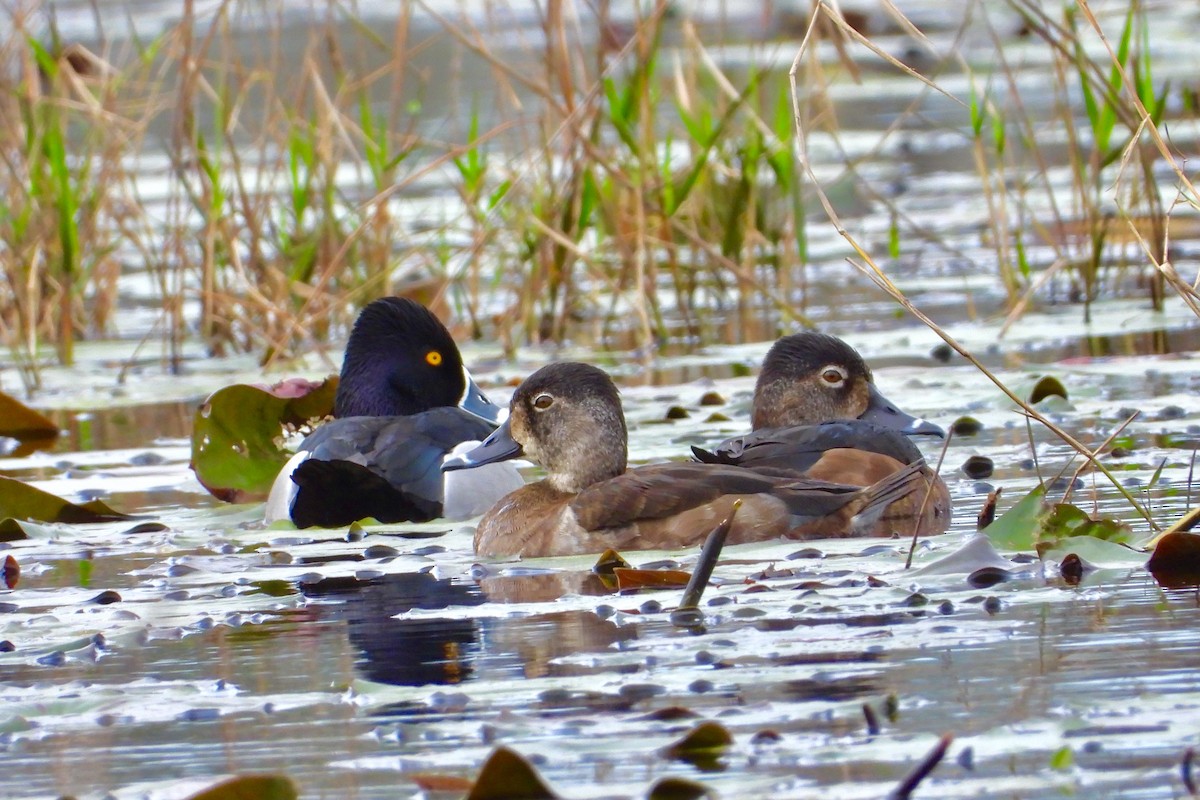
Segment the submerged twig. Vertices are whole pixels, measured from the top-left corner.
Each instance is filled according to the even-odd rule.
[[[928,481],[926,491],[916,517],[910,545],[905,564],[905,570],[911,567],[914,554],[925,510],[934,490],[936,478],[940,474],[948,449],[950,442],[953,437],[953,429],[951,429],[945,438],[939,459],[934,469],[934,478]]]
[[[941,736],[938,742],[924,758],[901,782],[888,796],[888,800],[907,800],[922,780],[929,775],[945,756],[948,749],[954,738],[953,734],[947,733]]]

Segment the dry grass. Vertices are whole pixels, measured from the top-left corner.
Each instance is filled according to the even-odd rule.
[[[1125,285],[1107,276],[1133,271],[1157,302],[1165,282],[1195,297],[1169,264],[1168,215],[1153,167],[1172,154],[1157,131],[1165,106],[1151,73],[1144,13],[1139,5],[1110,32],[1110,57],[1090,57],[1074,44],[1106,28],[1085,10],[1054,18],[1038,4],[1013,0],[1029,36],[1049,49],[1058,125],[1073,134],[1067,146],[1072,189],[1065,197],[1049,176],[1062,165],[1041,149],[1033,117],[1021,104],[1020,75],[1003,57],[1012,38],[995,31],[990,71],[959,53],[960,31],[927,74],[902,65],[859,20],[847,20],[823,4],[800,49],[799,142],[782,70],[750,67],[731,72],[714,55],[720,37],[659,1],[633,22],[613,19],[606,4],[548,2],[538,5],[539,26],[497,32],[489,21],[440,16],[433,8],[408,6],[384,27],[331,3],[322,17],[297,29],[280,4],[223,3],[201,19],[186,2],[181,20],[152,40],[113,39],[89,50],[54,35],[47,4],[24,3],[0,43],[0,333],[33,388],[45,347],[69,364],[75,339],[109,335],[129,277],[143,275],[160,320],[149,335],[175,363],[183,340],[198,336],[212,353],[253,350],[269,361],[325,339],[365,301],[386,293],[411,291],[430,303],[451,302],[474,335],[495,336],[512,350],[527,342],[584,336],[620,346],[652,348],[672,339],[709,340],[730,314],[763,335],[759,320],[803,320],[809,227],[807,180],[797,155],[818,132],[846,154],[844,175],[892,221],[887,255],[896,258],[913,241],[953,251],[955,240],[924,225],[854,169],[866,157],[843,148],[834,96],[873,59],[912,84],[910,109],[879,135],[880,151],[895,132],[915,124],[952,130],[969,141],[986,206],[991,268],[1016,314],[1058,280],[1083,302]],[[932,126],[921,115],[928,96],[949,98],[961,116]],[[937,49],[916,27],[896,14],[890,23],[923,48]],[[1177,165],[1180,202],[1195,207],[1196,194]],[[941,76],[967,76],[970,92],[952,93]],[[782,47],[768,42],[751,47],[751,62]]]

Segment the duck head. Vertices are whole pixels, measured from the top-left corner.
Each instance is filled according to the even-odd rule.
[[[870,369],[855,349],[836,337],[811,330],[780,338],[768,351],[756,384],[751,426],[755,429],[811,425],[839,419],[860,419],[909,434],[945,435],[940,427],[902,411],[875,387]]]
[[[407,416],[443,406],[457,406],[493,424],[499,424],[505,409],[489,401],[467,372],[458,349],[446,328],[434,314],[418,303],[407,298],[389,297],[370,302],[359,314],[347,343],[335,402],[334,415],[339,418],[353,416]]]
[[[549,485],[562,492],[576,493],[593,484],[625,473],[627,458],[627,430],[618,392],[610,377],[597,367],[575,362],[563,362],[545,366],[533,373],[518,387],[511,401],[508,420],[474,450],[447,460],[442,467],[446,470],[463,469],[523,456],[544,467]]]

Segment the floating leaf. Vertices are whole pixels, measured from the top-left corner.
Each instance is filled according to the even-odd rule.
[[[1070,769],[1074,762],[1073,752],[1069,746],[1065,745],[1052,754],[1050,761],[1051,768],[1059,771]]]
[[[466,800],[558,800],[559,796],[552,792],[529,762],[523,757],[511,749],[501,746],[494,750],[482,767]]]
[[[627,591],[645,588],[677,588],[686,587],[692,575],[686,571],[676,570],[655,570],[624,568],[614,568],[613,573],[616,578],[618,591]]]
[[[667,757],[688,762],[705,771],[718,768],[717,759],[733,742],[733,737],[725,727],[713,721],[706,721],[695,727],[682,738],[662,751]]]
[[[615,569],[620,568],[631,568],[631,565],[616,551],[610,548],[603,552],[592,567],[592,571],[598,575],[607,576],[613,575]]]
[[[45,448],[54,442],[59,433],[58,426],[38,411],[31,409],[5,393],[0,392],[0,436],[10,437],[20,442],[20,446],[11,454],[18,457],[26,455],[36,449]]]
[[[1161,585],[1177,588],[1188,586],[1200,585],[1200,535],[1179,531],[1168,533],[1160,538],[1146,566]]]
[[[25,530],[21,523],[11,518],[0,519],[0,542],[9,542],[25,540],[31,538]]]
[[[1068,397],[1067,391],[1060,380],[1052,376],[1047,375],[1038,380],[1031,391],[1029,398],[1030,404],[1036,404],[1049,397],[1057,397],[1067,401]]]
[[[1128,543],[1132,537],[1132,531],[1128,524],[1111,518],[1094,519],[1083,510],[1071,504],[1062,503],[1053,505],[1050,513],[1042,522],[1038,535],[1038,549],[1046,549],[1064,539],[1074,537],[1088,537],[1121,543]]]
[[[1038,546],[1039,553],[1044,559],[1062,561],[1070,555],[1074,555],[1096,568],[1131,568],[1144,565],[1148,557],[1147,553],[1121,543],[1085,535],[1065,538],[1053,543]]]
[[[1109,518],[1094,519],[1083,510],[1069,503],[1050,504],[1045,501],[1045,487],[1040,485],[988,526],[983,531],[999,549],[1024,550],[1037,549],[1041,555],[1052,548],[1061,548],[1063,541],[1079,537],[1087,537],[1119,543],[1128,543],[1132,537],[1131,529],[1126,523]]]
[[[991,477],[994,471],[994,464],[991,458],[975,454],[968,457],[962,466],[962,471],[970,478],[979,480]]]
[[[296,787],[290,779],[281,775],[249,775],[229,779],[189,797],[187,800],[296,800],[298,793]]]
[[[1045,485],[1039,485],[998,518],[985,528],[983,532],[996,547],[1002,550],[1027,550],[1032,549],[1037,539],[1037,531],[1043,519],[1048,516],[1051,510],[1045,499]]]
[[[648,792],[646,800],[700,800],[700,798],[712,798],[716,796],[710,789],[702,784],[679,778],[664,778],[656,782]]]
[[[11,518],[15,520],[32,520],[42,522],[55,522],[76,524],[125,520],[132,518],[128,515],[115,511],[99,500],[93,500],[83,504],[75,504],[14,479],[0,476],[0,518]],[[12,530],[10,525],[6,530]]]
[[[196,412],[193,426],[191,467],[202,485],[215,496],[227,502],[243,502],[265,498],[277,474],[290,455],[280,447],[285,426],[298,426],[331,414],[337,383],[336,376],[319,383],[297,380],[286,381],[269,388],[240,384],[225,387],[212,394]]]

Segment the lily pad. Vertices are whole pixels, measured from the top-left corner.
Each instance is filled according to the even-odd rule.
[[[1043,519],[1048,516],[1051,510],[1045,499],[1046,491],[1044,485],[1039,485],[985,528],[983,532],[999,550],[1031,550],[1037,540],[1037,532]]]
[[[1124,544],[1133,539],[1129,524],[1110,518],[1095,519],[1078,507],[1068,503],[1049,504],[1045,498],[1045,487],[1040,485],[983,530],[994,545],[1003,550],[1037,550],[1041,553],[1059,546],[1062,541],[1076,537],[1087,537]]]
[[[212,394],[197,410],[193,425],[191,466],[201,484],[213,495],[226,502],[244,502],[265,499],[276,476],[290,455],[282,446],[285,425],[296,427],[332,413],[337,377],[331,377],[322,382],[289,380],[268,388],[246,384],[227,386]]]
[[[296,800],[298,793],[296,787],[289,778],[279,775],[247,775],[226,780],[197,794],[190,796],[187,800]]]
[[[93,500],[83,504],[76,504],[11,478],[0,476],[0,519],[9,518],[19,521],[30,520],[41,522],[55,522],[76,524],[115,521],[131,519],[129,515],[117,512],[99,500]],[[3,529],[7,537],[13,531],[10,526]]]
[[[531,764],[522,756],[509,748],[501,746],[494,750],[482,767],[466,800],[556,800],[559,796],[551,791]]]
[[[26,455],[36,449],[43,448],[53,443],[59,433],[58,426],[41,413],[30,408],[5,393],[0,392],[0,435],[18,440],[20,446],[13,451],[12,455],[19,457]]]
[[[1047,375],[1039,379],[1031,391],[1029,397],[1030,404],[1037,404],[1046,399],[1051,397],[1055,397],[1065,401],[1068,399],[1068,393],[1062,382],[1054,376]]]
[[[1109,569],[1118,568],[1126,569],[1145,565],[1149,555],[1143,551],[1118,542],[1086,535],[1063,538],[1051,544],[1039,545],[1039,552],[1043,559],[1062,561],[1069,555],[1074,555],[1083,560],[1087,565]]]

